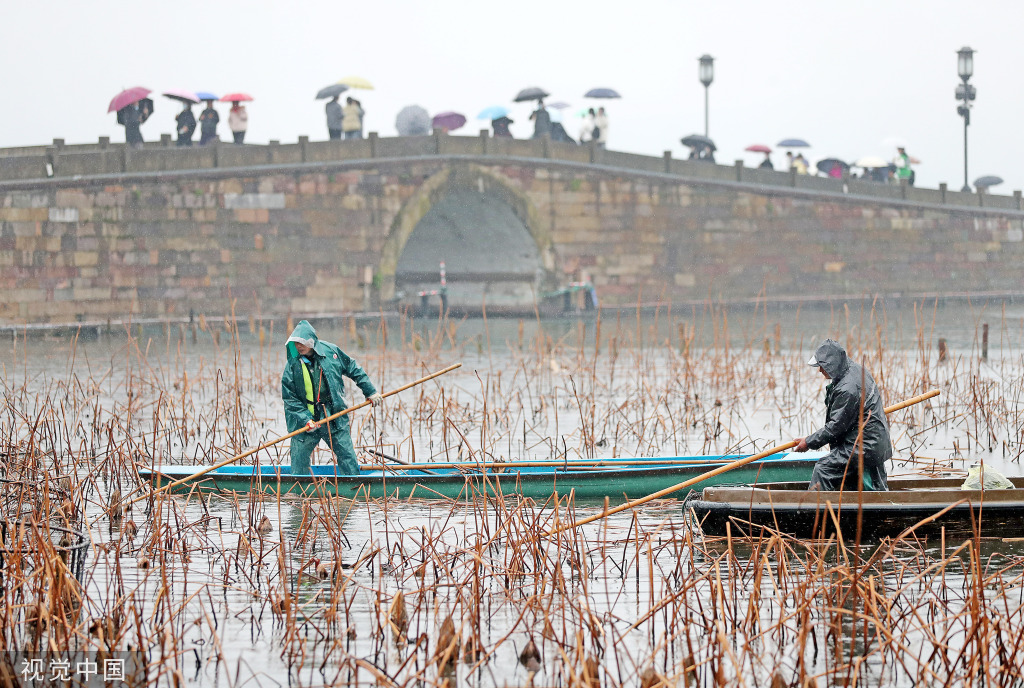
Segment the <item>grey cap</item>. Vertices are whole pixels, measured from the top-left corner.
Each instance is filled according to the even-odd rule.
[[[315,343],[313,339],[308,339],[296,336],[292,336],[286,341],[300,343],[310,348],[314,347]]]

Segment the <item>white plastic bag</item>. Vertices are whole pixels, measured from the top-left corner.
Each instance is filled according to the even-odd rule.
[[[1013,483],[993,468],[978,464],[969,469],[967,478],[960,488],[966,490],[993,489],[1010,489],[1014,488]]]

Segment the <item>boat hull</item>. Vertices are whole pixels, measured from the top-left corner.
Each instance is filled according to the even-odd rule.
[[[757,488],[708,488],[698,498],[687,501],[685,511],[707,536],[762,536],[775,531],[803,539],[828,538],[839,532],[845,540],[853,540],[860,531],[861,540],[876,540],[886,537],[897,537],[912,528],[915,535],[928,536],[945,532],[948,537],[972,537],[976,531],[985,536],[1019,536],[1024,530],[1024,478],[1010,479],[1018,486],[1014,489],[980,491],[959,489],[962,480],[890,480],[888,492],[807,492],[806,484],[764,485]]]
[[[191,478],[199,468],[188,466],[164,466],[140,470],[139,477],[159,488],[179,479],[186,481],[171,488],[174,493],[207,492],[271,493],[304,496],[339,496],[351,498],[380,498],[471,499],[477,496],[517,495],[545,500],[555,493],[566,495],[572,492],[575,499],[601,501],[607,496],[612,503],[635,499],[688,480],[738,457],[694,457],[670,460],[693,463],[668,464],[645,461],[643,465],[615,465],[628,460],[611,460],[597,468],[575,467],[571,461],[558,469],[547,467],[519,467],[513,462],[503,465],[500,472],[493,470],[481,471],[475,464],[466,463],[453,468],[394,471],[365,471],[359,475],[334,474],[333,467],[316,466],[312,475],[292,476],[287,467],[261,466],[257,472],[253,466],[229,467]],[[692,489],[713,485],[734,485],[809,479],[815,459],[782,457],[754,462],[697,484]],[[673,496],[685,497],[689,489]]]

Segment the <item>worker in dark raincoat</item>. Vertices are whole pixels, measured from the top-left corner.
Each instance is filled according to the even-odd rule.
[[[809,488],[830,491],[858,489],[858,468],[863,452],[863,489],[881,491],[888,490],[885,464],[892,456],[892,445],[886,416],[879,389],[869,372],[860,365],[851,361],[842,346],[832,339],[828,339],[816,349],[808,364],[817,367],[824,377],[830,380],[825,393],[826,423],[822,428],[805,438],[799,439],[794,451],[801,452],[830,445],[830,453],[818,460],[813,470]]]
[[[306,431],[291,438],[290,453],[292,474],[307,476],[310,472],[310,456],[321,439],[331,448],[337,459],[340,474],[359,474],[359,467],[350,433],[349,418],[344,416],[321,425],[320,421],[347,408],[344,396],[344,376],[354,381],[368,400],[374,405],[382,404],[383,398],[358,363],[333,344],[319,340],[314,329],[307,321],[303,320],[295,327],[286,345],[288,355],[282,378],[282,395],[288,432],[293,432],[305,427]]]

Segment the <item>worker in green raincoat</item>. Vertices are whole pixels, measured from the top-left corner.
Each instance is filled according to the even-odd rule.
[[[282,395],[287,426],[290,433],[305,427],[307,432],[292,436],[290,448],[291,474],[310,475],[310,458],[315,448],[322,439],[335,453],[341,474],[359,474],[359,467],[350,433],[349,419],[345,415],[322,425],[320,421],[347,408],[344,396],[344,376],[354,381],[368,400],[375,406],[383,403],[383,398],[358,363],[333,344],[319,340],[314,329],[306,320],[298,322],[287,342],[287,359],[282,378]]]

